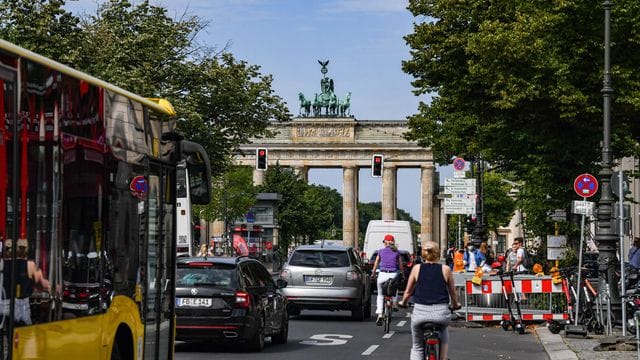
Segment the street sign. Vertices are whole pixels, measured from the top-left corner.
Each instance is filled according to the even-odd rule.
[[[549,248],[553,248],[564,247],[566,246],[567,240],[566,236],[562,235],[555,236],[551,235],[547,235],[547,247]]]
[[[564,259],[566,251],[566,248],[548,248],[547,251],[547,260],[560,260]]]
[[[255,219],[255,213],[253,211],[249,211],[246,213],[246,217],[247,223],[251,224],[254,223]]]
[[[453,164],[454,170],[460,171],[464,170],[466,164],[464,159],[460,157],[458,157],[454,159]]]
[[[575,214],[586,215],[588,216],[593,215],[594,211],[595,204],[594,202],[584,201],[578,201],[574,200],[572,203],[572,212]]]
[[[445,183],[444,194],[476,194],[476,179],[464,179],[446,178]]]
[[[594,196],[598,189],[598,181],[593,175],[585,173],[580,175],[575,179],[574,184],[574,189],[577,194],[582,197],[589,197]]]
[[[444,210],[445,214],[463,214],[470,215],[476,213],[476,195],[455,194],[450,198],[444,198]]]
[[[454,178],[460,179],[458,178],[466,178],[466,172],[464,171],[458,171],[454,170],[453,174]]]
[[[555,222],[561,221],[565,221],[567,216],[566,211],[561,209],[557,209],[552,212],[551,211],[546,214],[551,218],[552,221],[557,221]]]
[[[611,189],[613,193],[617,198],[621,197],[619,193],[620,181],[620,179],[619,172],[615,172],[612,174],[611,181]],[[628,180],[628,176],[627,175],[623,173],[623,181],[622,185],[623,191],[623,197],[630,192]]]

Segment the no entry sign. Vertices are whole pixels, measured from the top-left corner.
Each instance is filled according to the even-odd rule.
[[[577,194],[582,197],[590,197],[596,194],[598,187],[598,181],[593,175],[589,174],[581,174],[575,179],[574,184],[574,189]]]

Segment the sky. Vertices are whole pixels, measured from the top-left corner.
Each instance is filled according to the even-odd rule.
[[[298,93],[302,92],[308,98],[320,92],[320,80],[322,76],[318,60],[329,60],[327,76],[334,80],[336,96],[341,99],[351,91],[351,112],[358,121],[375,120],[403,120],[417,112],[419,101],[429,101],[412,94],[412,77],[401,71],[401,62],[410,58],[409,49],[402,37],[412,32],[414,19],[406,8],[407,0],[169,0],[159,1],[151,0],[151,4],[165,6],[170,17],[179,18],[185,13],[198,16],[209,25],[199,36],[198,41],[219,49],[226,48],[238,60],[261,66],[261,73],[273,75],[273,90],[287,103],[291,113],[297,116],[299,109]],[[399,169],[398,174],[398,208],[410,213],[414,219],[420,221],[420,169]],[[360,169],[359,202],[381,202],[381,182],[379,178],[371,178],[370,169]],[[342,192],[342,175],[340,169],[310,169],[309,183],[328,186]],[[94,14],[98,0],[67,0],[67,9],[76,13]],[[443,168],[440,178],[450,170]]]

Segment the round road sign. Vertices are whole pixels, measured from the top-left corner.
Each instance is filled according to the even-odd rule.
[[[455,170],[460,171],[464,170],[465,166],[465,160],[463,159],[464,158],[458,157],[454,159],[453,164]]]
[[[574,184],[574,189],[577,194],[582,197],[590,197],[596,194],[598,187],[598,181],[593,175],[589,174],[581,174],[575,179]]]

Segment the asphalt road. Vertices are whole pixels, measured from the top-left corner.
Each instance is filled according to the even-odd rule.
[[[190,359],[236,359],[259,358],[263,360],[280,360],[284,359],[311,360],[367,359],[374,358],[389,360],[394,359],[408,359],[411,345],[410,319],[406,311],[401,309],[395,316],[390,334],[385,335],[381,327],[377,327],[373,319],[362,322],[350,321],[350,312],[303,311],[300,317],[291,318],[288,343],[283,345],[267,343],[263,352],[259,354],[246,352],[241,344],[229,345],[212,345],[176,343],[176,359],[183,360]],[[450,328],[450,340],[451,348],[449,356],[452,359],[503,359],[536,360],[549,359],[538,339],[529,329],[523,336],[510,331],[506,332],[499,327],[466,327],[463,321],[455,321]]]

